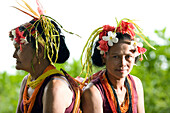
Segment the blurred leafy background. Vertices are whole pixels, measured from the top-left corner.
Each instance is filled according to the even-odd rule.
[[[148,41],[157,49],[155,50],[148,48],[146,55],[148,60],[146,60],[137,63],[137,66],[134,66],[133,70],[132,70],[131,74],[136,76],[140,78],[143,84],[145,99],[145,109],[146,113],[170,113],[170,78],[168,73],[170,72],[170,37],[165,37],[166,28],[165,28],[161,30],[155,30],[155,32],[158,36],[159,38],[165,42],[162,46],[156,40]],[[16,75],[10,75],[6,72],[4,72],[0,73],[0,113],[14,113],[16,110],[19,95],[20,85],[23,78],[27,73],[22,71],[18,71],[17,70]],[[74,60],[72,61],[74,62],[70,63],[67,62],[61,65],[61,64],[57,66],[58,69],[62,68],[66,70],[68,73],[74,77],[78,76],[81,70],[81,67],[80,60]],[[94,72],[95,72],[99,70],[98,68],[93,68]]]

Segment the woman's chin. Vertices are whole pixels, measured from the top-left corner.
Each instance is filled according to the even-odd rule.
[[[14,67],[18,70],[23,70],[21,66],[17,65]]]
[[[128,74],[128,72],[126,71],[117,71],[115,74],[121,78],[123,78],[127,76]]]
[[[16,70],[22,70],[16,66],[16,68],[15,66]]]

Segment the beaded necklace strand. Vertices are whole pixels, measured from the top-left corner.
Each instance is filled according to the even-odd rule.
[[[128,103],[129,105],[126,110],[126,108],[124,109],[121,109],[119,103],[117,95],[112,84],[107,75],[106,76],[106,77],[108,81],[108,83],[109,83],[111,87],[116,100],[117,106],[117,113],[121,113],[123,111],[121,110],[125,111],[129,111],[127,112],[130,113],[132,112],[132,100],[130,88],[127,78],[126,76],[125,80],[125,84],[127,91],[128,99],[126,99],[130,102],[126,103],[125,107]],[[125,100],[125,102],[126,102],[126,101]]]
[[[58,73],[60,74],[64,74],[63,73],[55,69],[52,69],[44,73],[40,76],[34,81],[31,81],[32,78],[30,74],[28,77],[27,82],[27,86],[29,86],[33,89],[35,89],[38,84],[43,80],[50,75]]]

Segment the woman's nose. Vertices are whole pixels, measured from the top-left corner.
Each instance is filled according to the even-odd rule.
[[[13,54],[13,58],[16,58],[17,54],[16,56],[16,49]]]
[[[120,62],[121,66],[125,66],[126,65],[126,61],[125,57],[122,57]]]

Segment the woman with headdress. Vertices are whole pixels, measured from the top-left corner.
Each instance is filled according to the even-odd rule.
[[[97,72],[87,79],[91,81],[86,87],[83,93],[82,98],[81,104],[83,113],[145,113],[144,104],[144,100],[143,87],[140,79],[135,76],[129,74],[136,62],[139,55],[141,55],[140,61],[143,59],[143,55],[146,51],[146,49],[142,47],[144,45],[138,40],[140,39],[135,37],[136,34],[145,42],[154,49],[146,40],[146,36],[142,33],[140,27],[131,20],[125,18],[118,22],[116,27],[108,25],[104,25],[104,26],[97,29],[92,33],[83,51],[82,58],[86,59],[83,65],[83,69],[86,69],[87,73],[88,74],[92,72],[91,67],[92,69],[92,64],[99,67],[105,66],[105,69]],[[84,54],[85,50],[87,51],[84,58],[83,54]],[[99,38],[97,39],[97,35]]]
[[[19,10],[33,17],[34,19],[27,23],[23,24],[20,26],[15,28],[10,31],[10,38],[14,41],[15,51],[12,57],[16,58],[16,70],[22,70],[27,71],[29,74],[25,76],[23,80],[21,85],[19,98],[17,110],[17,113],[73,113],[77,113],[79,109],[79,90],[76,84],[70,76],[66,75],[64,76],[65,72],[58,71],[55,67],[53,63],[64,63],[69,57],[69,51],[65,43],[65,38],[60,29],[59,24],[57,25],[55,20],[50,17],[46,16],[42,14],[43,10],[41,8],[39,1],[37,0],[40,16],[32,10],[30,6],[26,2],[22,0],[27,7],[26,8],[35,15],[32,15],[16,7]]]

